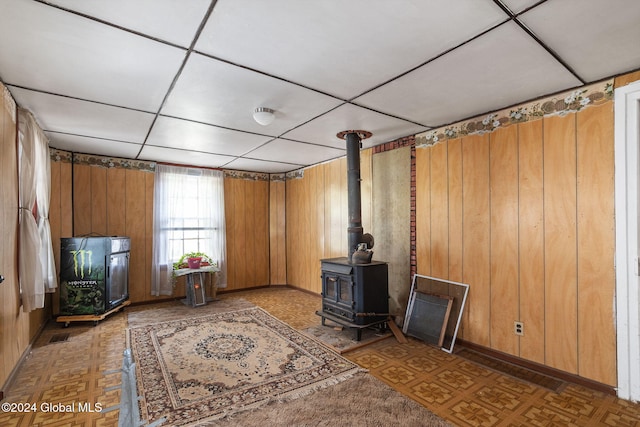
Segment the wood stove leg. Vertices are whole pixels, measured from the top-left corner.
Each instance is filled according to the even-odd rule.
[[[360,328],[356,328],[356,341],[360,341],[362,336],[362,329]]]

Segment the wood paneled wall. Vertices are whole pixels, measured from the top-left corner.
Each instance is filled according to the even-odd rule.
[[[72,168],[71,163],[59,161],[51,161],[51,192],[50,209],[49,214],[53,247],[54,257],[56,261],[56,271],[60,272],[60,237],[68,237],[73,235],[72,200]],[[57,291],[52,298],[53,314],[59,313],[59,295]]]
[[[336,160],[305,169],[303,177],[298,179],[287,179],[286,184],[286,239],[287,261],[287,280],[290,285],[315,293],[321,294],[320,259],[347,256],[347,227],[348,223],[347,198],[347,175],[346,156]],[[367,149],[360,152],[361,168],[362,219],[364,232],[371,232],[372,226],[371,208],[372,200],[372,149]]]
[[[18,273],[18,192],[18,176],[16,138],[17,128],[14,119],[17,115],[14,102],[3,95],[5,87],[0,83],[0,237],[0,275],[4,276],[4,280],[0,285],[0,391],[10,377],[12,372],[46,321],[50,312],[48,308],[35,310],[25,314],[21,309]]]
[[[253,180],[229,178],[225,178],[225,204],[227,251],[227,290],[235,290],[268,285],[270,278],[269,264],[270,260],[269,251],[269,182],[264,180]]]
[[[275,285],[287,285],[286,266],[286,203],[285,180],[281,181],[271,181],[269,185],[269,224],[270,284]]]
[[[487,134],[467,136],[417,148],[417,253],[418,273],[468,283],[470,291],[460,336],[468,341],[612,386],[616,385],[616,360],[614,307],[614,203],[613,102],[607,102],[578,112],[508,126]],[[524,336],[514,335],[514,321],[524,322]]]
[[[129,285],[130,300],[135,303],[158,299],[151,295],[151,266],[153,211],[153,192],[154,174],[146,171],[117,167],[107,168],[91,165],[54,162],[61,171],[61,179],[57,188],[54,182],[52,192],[52,198],[61,198],[59,209],[61,218],[73,218],[72,229],[66,224],[57,237],[83,236],[87,235],[106,236],[129,236],[131,240]],[[71,173],[71,187],[66,187],[69,183],[66,178]],[[68,202],[70,192],[73,201]],[[59,247],[59,239],[53,243]]]

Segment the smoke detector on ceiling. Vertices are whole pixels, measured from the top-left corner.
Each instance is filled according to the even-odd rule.
[[[272,109],[264,107],[259,107],[254,110],[253,116],[254,120],[259,124],[263,126],[267,126],[273,122],[275,118],[275,111]]]

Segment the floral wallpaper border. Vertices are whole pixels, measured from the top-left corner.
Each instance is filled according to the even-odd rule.
[[[225,178],[230,178],[250,180],[261,181],[269,181],[269,173],[259,173],[246,171],[230,170],[224,170]]]
[[[611,79],[574,90],[495,112],[439,128],[430,130],[416,135],[416,146],[433,145],[443,140],[453,139],[463,136],[491,132],[499,128],[519,123],[540,119],[546,116],[563,115],[579,111],[592,105],[598,105],[613,99],[614,91],[614,81]]]
[[[70,163],[93,166],[108,168],[120,168],[144,171],[149,172],[155,172],[156,163],[152,162],[135,160],[109,157],[87,154],[81,154],[50,148],[50,156],[52,161]]]
[[[304,176],[304,169],[299,169],[289,172],[288,172],[284,175],[286,175],[286,180],[295,179],[302,179]]]
[[[151,172],[155,172],[156,166],[156,162],[143,161],[109,157],[87,154],[82,154],[51,148],[50,149],[50,157],[52,161],[57,162],[71,163],[108,168],[121,168]],[[260,181],[272,181],[285,180],[285,174],[277,174],[259,173],[246,171],[228,170],[223,170],[226,178],[230,178]]]

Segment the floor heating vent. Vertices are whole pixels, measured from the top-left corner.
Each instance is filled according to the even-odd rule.
[[[67,341],[70,335],[69,333],[62,333],[58,334],[55,334],[50,338],[49,343],[54,343]]]

